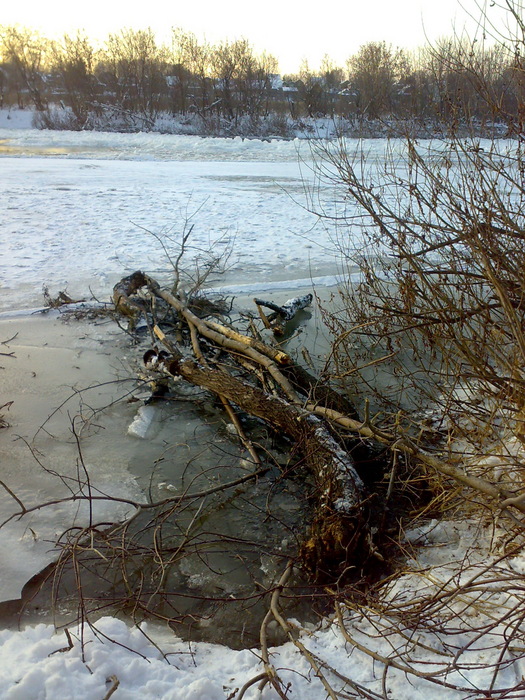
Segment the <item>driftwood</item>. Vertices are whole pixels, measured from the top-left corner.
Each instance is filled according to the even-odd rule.
[[[263,420],[277,430],[287,435],[304,458],[304,463],[315,479],[315,515],[304,543],[302,552],[305,565],[318,576],[330,569],[349,562],[358,546],[364,542],[367,534],[365,509],[363,504],[366,499],[365,487],[356,470],[353,460],[334,438],[323,421],[309,411],[282,398],[270,395],[252,384],[222,370],[203,365],[191,358],[185,358],[178,353],[173,357],[158,361],[171,376],[179,376],[192,383],[207,389],[239,406],[244,411]]]
[[[259,337],[248,336],[214,319],[200,318],[191,309],[191,300],[186,299],[184,294],[173,294],[162,289],[154,279],[139,271],[123,279],[114,289],[114,303],[121,312],[133,318],[145,308],[134,297],[145,286],[150,296],[163,300],[189,332],[186,336],[193,350],[193,357],[187,357],[152,319],[154,331],[165,350],[152,349],[145,354],[144,361],[149,370],[183,378],[187,381],[211,391],[218,396],[257,466],[261,464],[255,450],[235,417],[235,407],[263,420],[275,430],[289,438],[294,452],[309,471],[315,486],[312,496],[314,514],[302,548],[303,562],[315,575],[321,576],[329,570],[338,571],[348,565],[361,544],[368,541],[366,509],[363,504],[367,499],[366,489],[348,452],[338,443],[325,419],[315,414],[320,408],[347,416],[349,420],[358,421],[357,413],[351,403],[294,362],[288,354],[261,341]],[[261,304],[273,309],[280,325],[292,319],[296,312],[311,303],[313,295],[309,294],[279,306],[257,300]],[[219,367],[216,361],[221,356]]]
[[[140,286],[146,286],[151,297],[163,300],[189,332],[194,358],[185,357],[157,325],[153,325],[156,336],[165,345],[166,351],[150,350],[145,359],[151,368],[172,376],[178,376],[217,394],[257,467],[261,464],[257,452],[235,417],[235,406],[263,420],[292,441],[294,450],[301,455],[315,482],[314,515],[302,549],[303,562],[319,578],[328,570],[333,573],[345,567],[358,557],[370,553],[377,554],[368,529],[366,503],[369,499],[353,458],[372,463],[378,456],[373,454],[381,444],[389,453],[409,459],[490,497],[502,511],[516,510],[525,514],[525,495],[508,491],[501,486],[472,475],[427,453],[407,437],[379,429],[372,424],[367,414],[362,422],[351,403],[296,363],[283,351],[263,343],[259,337],[249,337],[218,321],[198,317],[189,307],[192,301],[162,290],[156,281],[141,273],[134,273],[115,287],[115,297],[123,311],[140,308],[140,302],[135,302],[133,296]],[[342,447],[334,431],[341,429],[352,436]]]
[[[146,285],[146,277],[142,271],[136,271],[130,275],[121,279],[114,287],[112,296],[116,309],[123,315],[132,319],[136,319],[143,311],[144,307],[137,299],[132,297],[140,289]]]
[[[296,314],[300,310],[304,309],[312,303],[313,295],[310,293],[300,297],[295,297],[287,301],[282,305],[278,305],[270,301],[265,301],[257,298],[253,300],[257,306],[263,306],[271,309],[274,313],[268,317],[270,322],[279,316],[281,317],[283,321],[290,321]]]
[[[279,336],[284,334],[285,323],[293,319],[296,314],[310,305],[314,296],[310,293],[309,294],[287,300],[283,305],[278,305],[270,301],[266,301],[256,298],[254,300],[259,314],[266,328],[272,330],[275,336]],[[273,313],[267,316],[262,307],[270,308]]]
[[[218,331],[210,324],[196,316],[182,301],[169,292],[162,290],[156,281],[147,277],[148,288],[178,311],[184,318],[191,328],[195,328],[202,336],[212,341],[221,347],[232,352],[241,354],[263,366],[281,387],[291,401],[298,404],[300,400],[289,381],[282,373],[273,359],[275,352],[275,348],[270,348],[261,343],[259,349],[238,340],[229,337]],[[260,352],[262,347],[265,352]]]
[[[161,298],[177,319],[179,328],[188,330],[194,357],[186,357],[158,326],[155,316],[155,303],[150,306],[150,325],[167,350],[152,349],[146,353],[145,360],[150,369],[182,378],[216,393],[258,468],[261,462],[235,415],[235,407],[262,419],[278,431],[288,436],[313,476],[315,484],[315,513],[302,550],[304,563],[318,576],[328,569],[333,573],[347,566],[353,558],[367,552],[377,554],[370,536],[365,505],[369,497],[350,454],[337,439],[334,431],[342,429],[354,437],[345,446],[351,445],[352,455],[365,452],[358,459],[373,460],[375,447],[381,446],[396,457],[404,456],[494,500],[496,506],[522,524],[509,509],[525,514],[525,494],[510,492],[500,485],[475,476],[426,452],[405,435],[383,430],[372,424],[367,414],[362,422],[351,403],[296,363],[283,351],[263,343],[252,321],[251,330],[255,337],[243,334],[221,322],[197,316],[183,293],[172,294],[161,289],[157,282],[140,271],[123,279],[114,289],[115,306],[124,314],[133,318],[145,312],[145,305],[134,295],[145,286],[151,299]],[[280,324],[293,315],[291,310],[303,308],[311,301],[311,294],[281,306],[256,299],[261,317],[270,323],[262,310],[263,305],[273,309]],[[177,343],[183,339],[183,333],[178,334]]]

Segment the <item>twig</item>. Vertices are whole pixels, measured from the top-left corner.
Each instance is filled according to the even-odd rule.
[[[291,402],[295,404],[300,404],[301,402],[296,392],[290,383],[277,367],[274,362],[264,355],[253,348],[233,339],[226,337],[209,326],[194,314],[179,300],[171,294],[161,289],[157,282],[151,278],[147,277],[147,282],[151,291],[161,297],[183,315],[187,321],[192,322],[200,333],[220,346],[248,356],[250,358],[265,367],[275,380],[281,387]]]
[[[0,484],[19,505],[22,509],[21,513],[16,515],[22,515],[28,512],[26,508],[23,503],[18,497],[4,482],[0,480]]]
[[[254,302],[256,305],[257,310],[265,328],[270,331],[272,328],[271,324],[268,318],[263,310],[261,305],[257,303],[257,302],[254,298]]]
[[[112,682],[112,685],[104,697],[103,700],[109,700],[109,699],[117,690],[120,684],[120,682],[118,678],[114,675],[111,675],[108,680]]]
[[[262,463],[251,441],[246,435],[241,424],[230,403],[223,395],[220,395],[220,399],[231,421],[234,426],[241,441],[250,454],[254,463],[260,468]]]
[[[289,561],[286,568],[279,581],[271,597],[270,609],[273,616],[293,644],[299,649],[300,653],[304,656],[323,685],[329,697],[333,700],[337,700],[337,695],[322,672],[320,667],[312,655],[304,645],[293,633],[293,629],[282,616],[279,610],[279,597],[287,582],[293,570],[293,562]]]
[[[238,694],[236,700],[242,700],[247,690],[253,685],[262,680],[268,680],[266,671],[257,675],[250,679],[243,685]]]

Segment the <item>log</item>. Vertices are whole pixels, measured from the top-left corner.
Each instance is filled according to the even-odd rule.
[[[141,305],[130,298],[144,283],[155,294],[172,306],[187,323],[195,340],[198,332],[229,352],[239,364],[258,374],[264,386],[263,368],[271,375],[288,400],[273,395],[239,378],[208,364],[206,358],[199,352],[202,362],[185,358],[155,324],[154,332],[170,353],[146,352],[145,361],[151,369],[182,377],[188,381],[216,393],[224,404],[234,403],[244,411],[263,420],[289,437],[300,452],[315,481],[315,515],[302,550],[303,562],[319,581],[344,569],[361,556],[376,553],[368,527],[367,494],[348,449],[342,448],[330,431],[329,425],[342,427],[360,437],[350,446],[353,456],[364,450],[364,456],[356,459],[376,460],[370,448],[370,442],[396,454],[401,453],[495,500],[497,506],[512,517],[518,525],[522,523],[507,509],[514,508],[525,514],[525,494],[511,492],[443,461],[426,452],[407,437],[384,431],[372,424],[366,410],[363,423],[351,403],[291,360],[287,354],[241,334],[219,323],[198,318],[188,307],[185,301],[161,290],[156,282],[139,271],[115,284],[114,300],[117,307],[128,316],[141,309]],[[241,429],[239,434],[249,448]],[[271,307],[271,303],[255,301]],[[297,309],[305,306],[289,304]],[[347,436],[344,443],[348,448],[349,440]]]
[[[132,295],[147,284],[146,277],[142,271],[136,271],[130,275],[121,279],[113,288],[113,293],[112,297],[116,308],[119,312],[135,321],[139,315],[144,309],[143,305],[139,304],[136,300],[132,299]]]
[[[283,373],[290,381],[294,388],[307,396],[309,403],[318,404],[326,408],[331,409],[340,413],[355,421],[360,421],[359,414],[357,410],[350,400],[344,397],[331,387],[311,374],[300,365],[290,360],[286,367],[280,369]]]
[[[267,345],[257,339],[243,335],[228,327],[214,321],[206,320],[205,322],[208,327],[221,333],[230,338],[253,348],[281,365],[288,365],[292,363],[290,356],[286,353],[282,351]]]
[[[156,281],[151,278],[146,277],[149,290],[160,297],[179,312],[189,324],[193,324],[200,334],[227,350],[244,355],[264,367],[281,387],[288,397],[294,403],[300,403],[298,396],[290,383],[270,357],[251,346],[227,336],[211,327],[205,320],[199,318],[179,299],[169,292],[162,290]]]
[[[281,336],[285,333],[284,324],[294,318],[298,311],[302,310],[311,304],[313,296],[310,292],[309,294],[287,300],[283,305],[278,305],[273,302],[263,300],[256,298],[254,300],[261,318],[266,328],[271,329],[276,336]],[[269,308],[274,312],[267,317],[261,307]]]
[[[323,421],[297,405],[291,404],[279,397],[269,395],[257,387],[222,370],[204,366],[190,358],[177,357],[165,362],[168,373],[186,380],[226,398],[248,413],[261,419],[290,438],[303,456],[306,465],[315,480],[315,515],[302,550],[304,564],[319,581],[329,574],[333,576],[334,570],[346,568],[367,540],[367,516],[364,504],[367,497],[364,485],[355,468],[354,462],[335,440]]]
[[[287,300],[283,305],[277,305],[270,301],[266,301],[259,299],[254,299],[254,303],[258,306],[263,306],[271,309],[274,313],[269,316],[270,321],[274,320],[277,316],[281,317],[283,321],[290,321],[295,316],[298,311],[303,309],[310,305],[313,299],[313,296],[310,292],[309,294]]]

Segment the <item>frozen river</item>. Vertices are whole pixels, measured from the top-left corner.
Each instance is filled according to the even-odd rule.
[[[333,197],[332,187],[314,185],[309,146],[304,142],[270,142],[202,138],[154,134],[102,134],[0,129],[0,260],[0,310],[33,307],[41,304],[43,284],[55,291],[66,287],[71,295],[86,294],[88,287],[97,295],[107,295],[116,279],[139,267],[157,275],[169,271],[169,263],[158,238],[163,239],[172,254],[185,229],[191,226],[190,256],[201,256],[207,252],[229,255],[226,275],[209,283],[236,285],[262,284],[271,288],[272,284],[297,280],[335,274],[338,259],[332,241],[333,229],[309,210],[313,187],[320,202],[329,202]]]

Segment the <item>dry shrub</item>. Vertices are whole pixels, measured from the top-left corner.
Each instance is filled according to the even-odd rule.
[[[318,178],[333,183],[339,195],[335,209],[321,213],[337,221],[337,243],[349,278],[324,316],[335,337],[330,365],[332,379],[367,406],[377,430],[388,431],[396,442],[418,446],[409,455],[413,477],[428,477],[436,495],[430,504],[415,513],[408,533],[437,513],[479,524],[479,533],[493,533],[480,548],[478,536],[463,540],[464,558],[445,567],[425,569],[412,560],[413,572],[370,591],[365,608],[348,595],[338,607],[338,621],[346,640],[384,665],[383,697],[387,697],[387,675],[394,669],[473,697],[521,697],[523,682],[516,678],[524,648],[520,629],[524,615],[520,557],[523,546],[523,519],[505,511],[506,505],[523,505],[525,473],[524,435],[525,393],[525,156],[521,140],[481,140],[453,136],[445,141],[419,142],[410,138],[389,142],[381,154],[344,141],[316,146]],[[480,687],[462,682],[476,668],[486,676]],[[475,479],[458,485],[457,474],[480,480],[496,490],[477,491]],[[486,650],[485,662],[470,655],[473,648]],[[525,35],[523,22],[516,41],[523,47]],[[518,3],[509,3],[511,17],[517,18]],[[377,630],[368,640],[362,626]]]

